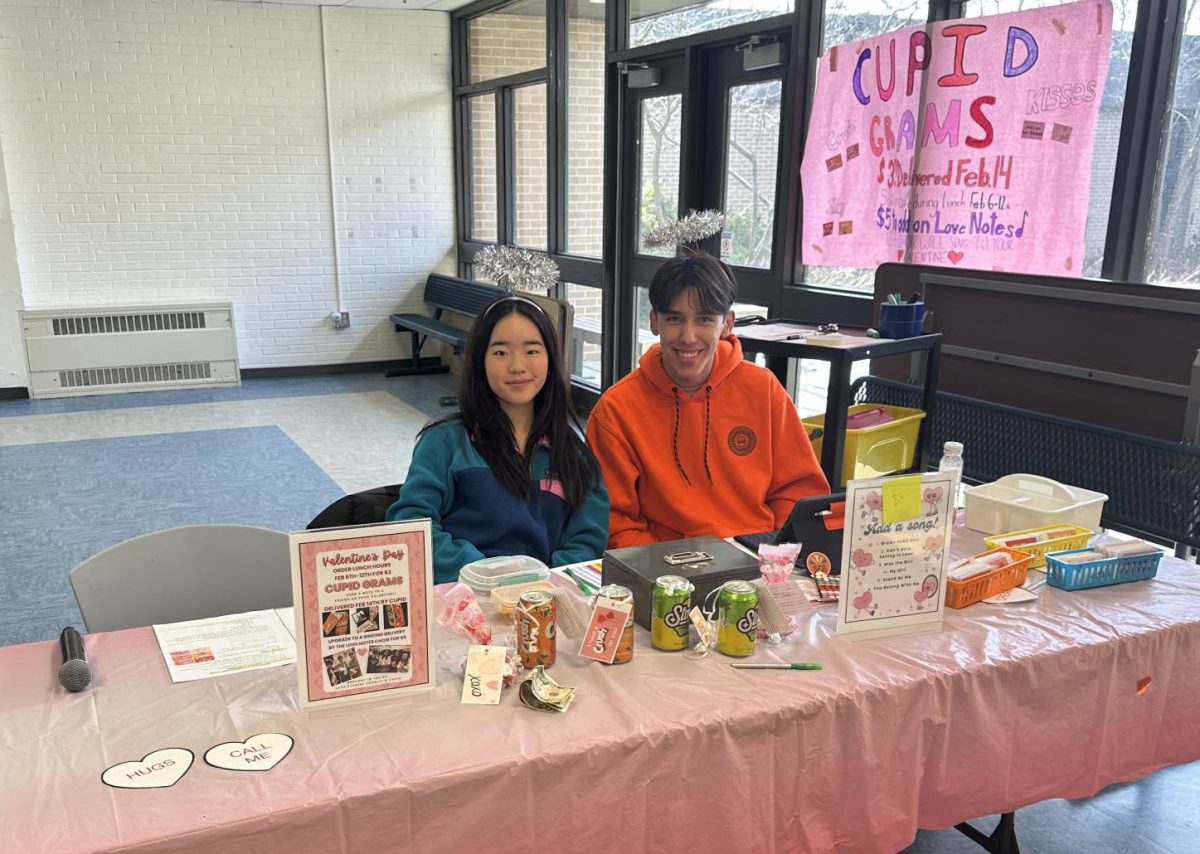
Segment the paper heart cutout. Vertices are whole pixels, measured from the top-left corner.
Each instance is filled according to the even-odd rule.
[[[145,755],[142,760],[121,762],[106,769],[102,774],[102,781],[111,787],[134,789],[161,788],[171,787],[185,775],[193,763],[194,755],[191,751],[183,748],[164,748]]]
[[[954,250],[947,252],[947,256],[951,263],[956,264],[964,258],[964,253]]]
[[[250,737],[241,742],[227,742],[216,745],[205,752],[204,757],[205,762],[212,766],[229,770],[242,771],[268,771],[289,754],[294,744],[292,737],[278,733],[262,733]]]
[[[855,608],[861,610],[867,608],[870,604],[873,598],[870,589],[859,596],[854,598],[853,601]]]

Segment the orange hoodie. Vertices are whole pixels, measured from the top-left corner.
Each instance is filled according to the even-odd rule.
[[[654,345],[642,356],[639,367],[607,390],[590,415],[587,428],[587,440],[600,464],[611,501],[609,547],[622,547],[710,534],[722,537],[781,528],[798,498],[829,493],[829,488],[791,398],[768,370],[744,360],[740,343],[734,335],[720,340],[707,384],[692,395],[676,387],[661,366],[660,345]]]

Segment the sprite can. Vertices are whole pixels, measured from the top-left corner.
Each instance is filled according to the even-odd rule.
[[[651,611],[651,645],[658,650],[677,651],[685,649],[687,645],[691,594],[695,587],[687,579],[677,575],[666,575],[657,578],[652,590]]]
[[[723,583],[718,600],[718,651],[726,655],[741,657],[752,655],[755,650],[758,625],[758,594],[756,589],[746,581],[735,580]]]

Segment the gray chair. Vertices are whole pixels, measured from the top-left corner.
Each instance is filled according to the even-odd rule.
[[[70,581],[88,632],[107,631],[289,606],[293,605],[288,534],[264,528],[238,525],[192,525],[146,534],[121,542],[83,561],[70,572]]]

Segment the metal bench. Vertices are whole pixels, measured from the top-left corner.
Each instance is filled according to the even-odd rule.
[[[427,339],[432,338],[450,345],[455,355],[461,354],[466,342],[466,331],[441,320],[444,310],[469,317],[476,317],[495,301],[505,296],[505,292],[495,286],[436,273],[428,275],[423,300],[434,309],[433,317],[412,313],[393,313],[390,318],[397,332],[408,331],[412,337],[412,366],[390,368],[385,371],[385,376],[394,376],[443,372],[450,368],[443,364],[421,366],[420,357],[421,351]]]
[[[1109,495],[1100,524],[1105,527],[1162,542],[1173,543],[1180,558],[1200,547],[1200,446],[1173,442],[940,391],[931,433],[933,449],[940,448],[946,440],[964,442],[965,481],[988,482],[1015,471],[1036,474]],[[918,386],[875,377],[864,377],[852,384],[853,403],[876,403],[920,408],[922,391]]]

